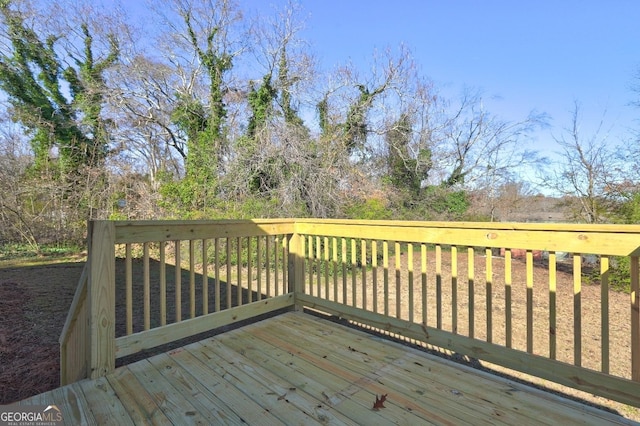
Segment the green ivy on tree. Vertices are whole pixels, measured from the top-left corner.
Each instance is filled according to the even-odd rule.
[[[0,11],[10,43],[9,49],[0,55],[0,88],[6,94],[14,112],[14,119],[22,124],[31,134],[31,142],[35,157],[34,168],[38,170],[51,167],[49,155],[52,148],[57,147],[59,151],[59,167],[62,173],[74,173],[84,166],[99,166],[106,156],[109,139],[106,122],[101,116],[103,96],[105,91],[104,71],[118,60],[119,48],[115,37],[109,35],[110,52],[102,61],[95,61],[93,50],[94,41],[87,25],[81,24],[84,46],[83,57],[75,57],[67,53],[77,67],[65,67],[56,52],[56,44],[62,36],[50,35],[43,40],[35,31],[26,24],[24,16],[13,7],[13,2],[5,0],[0,3]],[[69,87],[70,99],[65,96],[65,87]]]

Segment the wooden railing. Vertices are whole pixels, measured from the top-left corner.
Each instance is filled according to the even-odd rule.
[[[640,329],[638,256],[640,252],[640,226],[589,226],[579,225],[394,222],[366,222],[297,220],[296,229],[304,279],[296,288],[296,303],[339,316],[376,329],[419,341],[435,347],[489,362],[632,405],[640,406]],[[630,257],[631,302],[625,294],[625,317],[610,317],[609,275],[614,256]],[[590,269],[599,287],[585,283],[584,276]],[[587,290],[599,298],[595,302],[582,296]],[[612,372],[611,359],[615,357],[617,369]]]
[[[277,309],[292,307],[315,309],[444,350],[503,366],[631,405],[640,406],[640,284],[638,262],[640,251],[640,226],[404,222],[291,219],[287,220],[190,222],[92,222],[87,291],[79,289],[61,339],[62,363],[69,366],[70,355],[85,360],[86,367],[63,368],[64,382],[103,375],[114,369],[115,359]],[[630,294],[623,296],[624,316],[619,315],[621,293],[610,292],[610,267],[621,257],[630,259]],[[87,333],[73,331],[83,312],[87,312]]]
[[[87,290],[88,284],[88,262],[83,269],[70,309],[59,340],[60,348],[60,374],[61,384],[63,385],[77,381],[87,377],[88,359],[88,320]]]
[[[288,244],[293,232],[293,220],[257,220],[253,221],[177,222],[125,222],[95,221],[90,223],[88,269],[78,288],[61,337],[61,383],[66,384],[84,377],[101,377],[114,369],[116,359],[293,305],[294,297],[290,289]]]

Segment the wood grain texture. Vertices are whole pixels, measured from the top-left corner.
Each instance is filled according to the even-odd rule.
[[[280,308],[295,305],[298,311],[306,305],[401,334],[407,339],[423,340],[426,329],[429,343],[533,374],[638,406],[638,398],[631,396],[640,380],[640,276],[638,263],[640,226],[545,224],[507,224],[286,219],[229,221],[177,221],[91,222],[86,295],[80,291],[74,309],[61,341],[62,373],[74,380],[87,375],[95,378],[111,372],[118,357],[204,331],[213,325],[229,324]],[[609,370],[608,255],[631,258],[630,345],[630,384],[606,374]],[[600,255],[601,302],[600,306],[601,376],[579,367],[589,359],[582,346],[587,346],[587,322],[581,319],[586,307],[581,271],[583,253]],[[526,253],[526,294],[516,296],[526,300],[526,353],[510,350],[513,336],[511,258],[518,250]],[[205,317],[196,317],[196,241],[202,241],[203,272],[207,270],[207,239],[214,239],[215,316],[208,316],[207,292],[203,298]],[[115,339],[114,244],[126,244],[126,336]],[[573,255],[573,321],[563,322],[556,314],[556,268],[569,268],[560,262],[560,251]],[[533,322],[538,300],[534,300],[534,253],[548,250],[548,324]],[[188,240],[188,288],[179,268],[175,268],[175,323],[167,326],[165,242],[171,242],[174,265],[185,263]],[[150,248],[158,245],[161,269],[160,294],[160,328],[150,329]],[[556,327],[569,327],[573,336],[574,369],[555,361],[557,349]],[[504,279],[506,345],[492,345],[501,316],[494,312]],[[143,246],[143,277],[132,283],[131,244]],[[144,329],[150,332],[131,334],[133,302],[143,306]],[[236,308],[220,311],[220,296],[227,298],[226,308],[232,307],[232,291],[220,294],[221,272],[228,283],[235,282]],[[426,287],[435,284],[435,328],[428,328]],[[534,335],[548,338],[549,358],[534,355]],[[505,277],[494,275],[494,248],[504,249]],[[451,297],[444,298],[443,276],[451,276]],[[144,291],[141,300],[132,300],[131,287],[141,285]],[[443,329],[443,312],[451,312],[451,329]],[[458,304],[458,291],[467,291],[466,306]],[[458,263],[458,247],[467,251],[467,261]],[[183,321],[181,279],[185,282],[185,316]],[[468,322],[468,330],[458,330],[458,315]],[[435,269],[427,271],[427,256],[435,256]],[[252,254],[244,260],[244,251],[251,253],[256,252],[256,281]],[[475,290],[484,286],[485,295],[474,299]],[[421,292],[423,310],[413,307]],[[254,285],[260,290],[255,303],[251,291]],[[378,262],[382,264],[382,283],[378,283]],[[413,251],[420,244],[420,259]],[[243,297],[243,288],[249,289],[249,297]],[[484,252],[486,260],[474,262]],[[206,273],[201,284],[207,287]],[[225,254],[226,260],[219,260],[218,255]],[[465,267],[468,279],[463,284]]]
[[[604,374],[599,372],[498,345],[431,327],[346,306],[307,295],[298,295],[297,299],[308,307],[314,309],[367,325],[377,330],[391,333],[398,337],[418,340],[442,349],[489,362],[564,385],[596,394],[627,404],[640,407],[640,384],[634,381]]]
[[[105,221],[94,221],[92,228],[89,258],[90,266],[88,288],[89,312],[89,344],[88,348],[90,352],[89,377],[96,378],[112,372],[115,367],[115,254],[114,244],[115,236],[115,228],[113,222]]]
[[[461,424],[531,424],[542,425],[571,424],[632,424],[622,417],[480,371],[374,335],[300,312],[290,312],[261,321],[121,367],[101,378],[84,380],[25,400],[20,404],[56,404],[63,414],[65,424],[110,425],[149,424],[231,424],[270,425],[303,424],[307,425],[414,424],[456,425]],[[373,402],[382,394],[387,395],[383,408],[373,411]]]

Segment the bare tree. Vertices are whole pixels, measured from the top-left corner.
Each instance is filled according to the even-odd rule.
[[[509,180],[510,175],[515,167],[533,163],[539,160],[534,150],[524,148],[531,133],[545,124],[546,117],[542,114],[532,113],[522,120],[513,122],[505,121],[492,114],[484,107],[483,100],[479,93],[471,92],[467,90],[463,94],[457,106],[444,119],[442,142],[436,153],[440,159],[440,167],[445,166],[448,171],[448,175],[444,182],[448,186],[459,185],[470,188],[482,180],[487,184],[495,187]],[[502,182],[496,181],[502,178]]]
[[[275,91],[275,105],[284,119],[291,124],[302,124],[299,114],[302,100],[310,95],[309,90],[315,82],[317,75],[315,58],[308,48],[308,43],[299,36],[305,25],[302,7],[294,1],[288,1],[282,10],[276,11],[275,16],[271,18],[263,16],[258,17],[252,25],[251,33],[253,37],[252,50],[254,57],[263,70],[262,83],[271,85]]]
[[[23,195],[25,191],[23,178],[29,166],[33,160],[29,153],[28,142],[22,134],[22,129],[15,125],[11,126],[5,124],[0,130],[0,186],[2,190],[2,197],[0,197],[0,240],[7,241],[23,240],[37,251],[38,247],[38,234],[32,220],[23,209]],[[9,123],[10,119],[6,111],[3,111],[2,118],[3,123]]]
[[[615,158],[612,152],[608,148],[609,133],[604,127],[604,120],[601,120],[596,130],[589,136],[585,136],[581,133],[580,124],[580,104],[576,101],[573,109],[571,126],[565,129],[562,135],[554,138],[561,149],[559,153],[560,159],[550,176],[544,179],[546,186],[564,197],[572,213],[572,219],[588,223],[599,223],[605,219],[611,189],[617,180]]]
[[[514,221],[515,214],[523,209],[526,205],[527,201],[533,196],[533,192],[528,184],[523,181],[510,181],[496,186],[486,186],[472,192],[471,199],[472,206],[471,207],[472,213],[492,221]]]
[[[304,23],[300,18],[300,9],[293,3],[288,3],[285,8],[272,19],[261,17],[261,23],[255,23],[252,29],[255,38],[253,53],[261,68],[261,79],[250,79],[247,90],[248,122],[246,133],[236,140],[234,156],[225,177],[225,187],[230,190],[230,198],[247,201],[247,205],[258,202],[262,207],[261,214],[273,215],[329,217],[336,215],[339,210],[343,178],[352,170],[348,165],[348,155],[342,145],[326,134],[317,135],[308,129],[309,124],[302,119],[301,111],[313,96],[313,84],[316,78],[315,62],[304,41],[300,39],[298,34]]]
[[[186,141],[172,121],[171,112],[175,107],[176,78],[169,67],[164,64],[142,56],[137,56],[111,74],[111,79],[114,86],[109,98],[109,103],[113,119],[117,124],[114,134],[117,145],[118,158],[133,166],[139,173],[148,174],[152,188],[157,191],[160,184],[159,177],[162,173],[178,177],[183,175],[183,164],[186,157]]]

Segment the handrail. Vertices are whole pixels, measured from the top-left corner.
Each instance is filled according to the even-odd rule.
[[[60,358],[60,383],[63,385],[74,382],[82,378],[86,377],[86,370],[88,362],[86,358],[86,351],[78,351],[78,348],[86,347],[87,343],[86,325],[87,315],[87,304],[86,306],[89,267],[87,262],[83,269],[69,310],[59,339],[60,349],[61,353]],[[73,359],[69,359],[71,354],[75,355]]]
[[[292,262],[288,250],[294,223],[291,219],[263,219],[257,220],[209,221],[90,221],[88,235],[88,260],[60,338],[62,367],[61,382],[68,383],[84,377],[100,377],[114,370],[116,359],[213,329],[277,310],[294,307]],[[116,263],[116,249],[125,259]]]
[[[431,221],[385,220],[364,220],[342,219],[295,218],[295,225],[319,223],[317,224],[336,225],[342,224],[351,225],[376,226],[383,226],[403,228],[427,227],[432,229],[439,228],[465,229],[496,230],[527,230],[550,231],[587,232],[630,233],[636,234],[640,233],[640,224],[591,224],[546,222],[542,223],[526,222],[467,222],[463,221],[457,222]]]
[[[70,330],[77,319],[78,313],[86,297],[87,288],[88,264],[85,264],[82,270],[80,279],[79,279],[74,296],[63,327],[59,341],[61,345],[68,341]]]
[[[253,220],[197,221],[92,221],[89,227],[89,257],[60,339],[61,357],[68,360],[71,354],[82,361],[73,373],[63,360],[64,384],[85,377],[97,377],[113,370],[116,358],[282,308],[313,308],[392,333],[534,375],[632,405],[640,406],[640,282],[638,260],[640,253],[640,226],[448,222],[323,220],[317,219],[259,219]],[[583,315],[587,315],[582,305],[582,274],[573,273],[572,319],[561,318],[555,309],[561,303],[555,281],[560,268],[581,271],[583,254],[599,255],[601,295],[598,336],[602,343],[598,371],[583,366]],[[622,376],[610,372],[609,275],[613,255],[631,258],[630,368]],[[571,327],[574,350],[573,364],[555,358],[561,327]],[[519,283],[510,276],[518,248],[524,251],[525,282]],[[540,325],[534,311],[534,292],[546,286],[544,325]],[[545,283],[534,281],[534,255],[547,252]],[[548,356],[534,349],[534,334],[547,333]],[[525,347],[517,347],[515,328],[525,329]],[[498,343],[493,331],[502,326],[504,343]],[[504,276],[497,276],[493,270],[499,264],[505,269]],[[561,263],[560,252],[569,253],[569,263]],[[515,315],[516,303],[523,303],[521,317]],[[477,325],[485,324],[486,332],[478,332]],[[505,257],[494,258],[501,248]],[[125,259],[116,263],[116,252]]]
[[[640,406],[640,332],[638,255],[640,247],[640,226],[544,224],[496,224],[327,220],[303,219],[296,221],[296,232],[304,261],[304,281],[296,295],[296,303],[384,331],[499,365],[632,405]],[[631,264],[631,325],[626,324],[627,342],[631,348],[628,368],[622,375],[609,372],[609,349],[612,330],[609,317],[609,277],[611,256],[629,256]],[[596,254],[600,260],[600,312],[594,316],[601,326],[595,331],[584,328],[582,316],[594,314],[583,309],[582,255]],[[559,299],[556,279],[560,269],[573,271],[570,317],[560,317],[557,310]],[[556,359],[559,331],[572,327],[573,363]],[[601,343],[599,371],[594,370],[591,354],[587,360],[582,347],[590,342],[584,335],[591,331]],[[511,273],[515,263],[516,249],[524,249],[523,282],[515,282]],[[534,335],[546,335],[548,355],[534,348]],[[525,339],[517,349],[514,344],[515,332],[518,328],[524,331]],[[541,268],[545,275],[543,283],[534,278],[535,268]],[[546,263],[534,263],[534,255],[540,256],[548,252]],[[492,271],[497,264],[505,268],[504,276],[498,276]],[[539,291],[546,287],[546,300],[540,300],[533,290]],[[495,334],[499,326],[504,343],[498,344]],[[560,252],[568,253],[569,263],[560,262]],[[504,258],[493,257],[499,247],[504,249]],[[520,316],[515,316],[516,302],[521,303]],[[514,296],[517,289],[523,295],[519,301]],[[542,318],[535,312],[547,308]]]
[[[303,234],[307,233],[316,234],[321,228],[324,236],[333,237],[384,239],[418,243],[422,242],[464,246],[498,248],[509,247],[536,250],[574,252],[588,253],[591,246],[603,254],[617,256],[640,256],[640,246],[637,239],[640,234],[640,225],[594,225],[550,224],[461,222],[457,223],[401,221],[365,221],[298,219],[295,227],[296,233]]]

